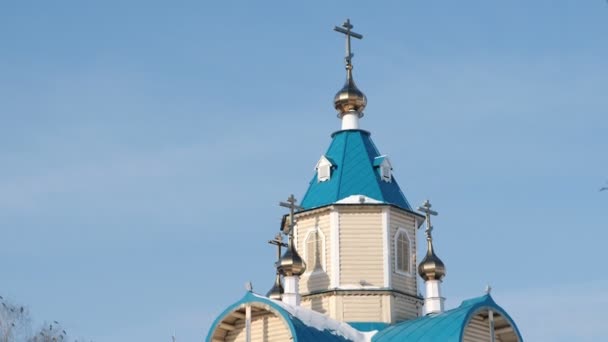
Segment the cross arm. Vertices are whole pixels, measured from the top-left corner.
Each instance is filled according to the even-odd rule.
[[[335,26],[334,29],[336,31],[344,34],[349,35],[353,37],[358,39],[362,39],[363,37],[363,35],[345,29],[337,26]]]

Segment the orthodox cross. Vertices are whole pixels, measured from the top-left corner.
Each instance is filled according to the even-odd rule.
[[[274,240],[269,240],[268,243],[277,246],[277,252],[278,250],[277,257],[277,263],[280,262],[281,256],[281,248],[283,247],[287,247],[288,245],[282,241],[282,236],[280,233],[276,235]]]
[[[418,207],[418,210],[424,213],[425,213],[426,219],[426,228],[425,232],[426,234],[427,240],[431,240],[432,238],[431,233],[433,229],[433,227],[431,221],[431,216],[437,216],[438,214],[437,212],[430,209],[432,206],[429,200],[426,200],[421,207]]]
[[[363,35],[350,31],[353,27],[348,18],[342,25],[341,27],[335,26],[334,29],[336,31],[342,33],[346,35],[346,55],[345,59],[347,68],[351,69],[352,65],[351,61],[354,54],[351,53],[351,36],[358,39],[362,39]]]
[[[302,210],[303,208],[297,205],[296,204],[297,200],[292,193],[288,198],[286,202],[280,202],[279,205],[290,209],[289,220],[289,233],[290,237],[291,237],[293,233],[293,229],[295,225],[295,221],[294,214],[296,210]]]

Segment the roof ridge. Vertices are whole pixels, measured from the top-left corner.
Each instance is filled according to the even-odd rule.
[[[349,138],[349,134],[346,134],[340,163],[341,166],[337,168],[339,169],[338,184],[335,198],[334,202],[340,200],[340,194],[342,182],[342,178],[343,174],[345,168],[343,167],[347,149]]]

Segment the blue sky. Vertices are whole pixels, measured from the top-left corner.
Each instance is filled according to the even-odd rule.
[[[603,336],[602,311],[608,304],[608,277],[604,271],[608,192],[597,192],[608,180],[608,64],[608,4],[604,1],[466,1],[445,1],[219,2],[102,1],[0,2],[0,270],[0,294],[29,306],[36,322],[59,320],[72,336],[86,336],[97,341],[168,341],[174,331],[180,341],[201,341],[215,315],[242,295],[247,279],[263,293],[273,282],[274,249],[265,242],[275,234],[283,211],[276,203],[292,193],[301,199],[318,159],[330,143],[330,133],[340,128],[331,101],[343,82],[343,37],[330,30],[349,16],[364,39],[353,43],[356,80],[369,99],[361,127],[370,131],[378,148],[391,157],[395,174],[411,204],[430,198],[440,215],[435,221],[436,248],[449,270],[443,286],[450,307],[465,298],[480,295],[488,282],[497,301],[512,315],[529,341],[591,341]]]

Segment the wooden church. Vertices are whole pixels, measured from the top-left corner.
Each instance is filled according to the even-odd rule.
[[[367,103],[366,96],[356,87],[352,73],[351,38],[360,38],[348,20],[335,30],[346,35],[346,82],[335,96],[334,104],[341,122],[341,129],[333,134],[330,146],[317,162],[315,174],[300,204],[292,195],[283,205],[291,211],[283,219],[282,232],[271,243],[277,245],[278,255],[276,279],[273,288],[265,295],[247,291],[245,296],[225,309],[213,323],[206,338],[206,342],[359,341],[383,342],[404,341],[522,342],[522,337],[515,323],[504,310],[494,302],[488,290],[485,295],[464,301],[457,308],[445,309],[441,289],[442,281],[446,274],[445,266],[433,249],[431,218],[436,214],[428,200],[415,210],[407,200],[396,181],[389,157],[382,155],[372,141],[370,133],[358,127]],[[416,262],[416,231],[424,225],[426,237],[426,255],[420,262]],[[419,294],[419,281],[425,295]]]

